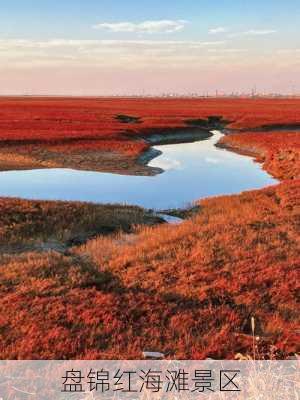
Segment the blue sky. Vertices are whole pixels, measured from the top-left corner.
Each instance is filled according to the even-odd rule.
[[[255,81],[265,90],[288,91],[292,87],[300,90],[298,74],[300,65],[300,0],[255,0],[249,1],[219,0],[214,2],[206,0],[138,0],[84,0],[51,0],[11,0],[1,5],[0,24],[0,67],[5,74],[5,86],[3,90],[16,92],[16,77],[21,91],[31,90],[38,91],[85,92],[114,93],[118,90],[113,81],[122,82],[126,78],[127,84],[122,84],[120,90],[131,92],[139,90],[154,91],[191,91],[193,87],[193,77],[199,76],[194,90],[209,90],[213,84],[225,90],[248,90]],[[99,71],[105,78],[103,84],[92,85],[88,78],[92,76],[99,76]],[[51,88],[43,83],[49,76],[51,83]],[[229,85],[230,73],[236,78]],[[170,69],[168,83],[164,78]],[[65,76],[69,77],[68,82],[64,87]],[[82,82],[80,87],[78,81],[79,76]],[[54,72],[58,78],[55,82]],[[74,85],[72,90],[72,76]]]
[[[198,34],[205,34],[210,27],[216,25],[224,25],[239,29],[271,27],[281,30],[281,34],[285,36],[289,33],[299,33],[300,0],[254,0],[250,1],[220,0],[214,2],[210,0],[154,0],[150,1],[136,0],[132,1],[116,0],[63,0],[59,1],[39,0],[10,0],[1,6],[1,19],[0,32],[7,37],[15,37],[22,36],[30,38],[50,38],[60,36],[76,38],[91,37],[99,37],[96,32],[91,31],[91,26],[100,21],[108,21],[112,22],[154,20],[169,19],[173,20],[183,19],[189,21],[190,25],[183,36],[196,38]]]

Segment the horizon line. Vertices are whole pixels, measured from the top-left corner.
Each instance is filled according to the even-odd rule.
[[[184,94],[180,93],[151,94],[101,94],[97,95],[81,94],[41,94],[43,93],[37,94],[0,94],[0,98],[7,97],[43,97],[58,98],[56,97],[65,98],[181,98],[216,98],[214,99],[223,98],[260,98],[258,97],[269,98],[283,97],[290,98],[300,98],[300,93],[282,93],[278,92],[262,93],[250,93],[252,92],[244,93],[233,93],[216,94],[204,93],[201,94],[195,93]]]

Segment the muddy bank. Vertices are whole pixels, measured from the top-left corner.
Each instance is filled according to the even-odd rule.
[[[196,127],[187,127],[189,128],[181,127],[183,128],[163,129],[158,132],[154,132],[148,135],[141,136],[141,138],[151,145],[155,146],[171,144],[190,143],[207,139],[213,135],[210,131],[201,129]]]
[[[64,253],[68,248],[82,244],[98,236],[108,236],[119,232],[132,233],[138,225],[152,226],[165,223],[165,219],[152,211],[135,206],[84,203],[79,202],[45,201],[0,198],[0,205],[1,209],[0,218],[1,233],[0,238],[0,254],[13,254],[31,251],[48,251],[52,250]]]
[[[243,132],[243,130],[226,128],[232,121],[219,116],[210,116],[205,119],[183,119],[183,126],[147,129],[143,128],[136,131],[129,130],[120,132],[122,138],[133,145],[138,143],[143,152],[136,151],[131,154],[111,149],[101,149],[103,139],[99,139],[95,136],[84,137],[84,145],[79,138],[64,138],[59,141],[40,142],[35,140],[22,142],[13,140],[8,143],[2,141],[0,148],[0,171],[22,170],[56,168],[68,168],[78,170],[113,173],[124,175],[149,176],[154,176],[163,172],[162,168],[155,168],[148,165],[151,161],[162,153],[152,147],[157,145],[188,143],[207,139],[212,136],[211,130],[221,130],[226,135],[233,135]],[[265,124],[258,128],[247,129],[248,132],[271,132],[288,130],[295,131],[300,130],[300,124]],[[248,146],[232,146],[222,141],[216,145],[238,153],[258,157],[264,156],[259,151]],[[124,144],[120,141],[120,149]],[[85,147],[86,142],[89,142],[89,146]]]
[[[300,123],[298,124],[266,124],[259,127],[247,129],[243,129],[242,131],[249,132],[262,132],[289,131],[299,131],[300,133]]]
[[[35,146],[28,148],[25,146],[20,146],[14,147],[10,146],[0,148],[0,171],[6,171],[57,168],[68,168],[78,170],[113,173],[127,175],[139,175],[143,176],[154,175],[163,171],[149,168],[147,165],[149,161],[158,156],[160,153],[151,148],[140,156],[133,156],[124,154],[114,151],[77,149],[76,152],[65,151],[58,151],[54,148],[48,147]]]
[[[142,169],[142,167],[146,168],[146,173],[142,175],[145,175],[150,176],[154,176],[156,175],[165,172],[160,168],[156,168],[148,166],[149,163],[154,159],[162,154],[162,152],[158,150],[151,147],[147,150],[147,151],[143,153],[138,157],[136,161],[136,165],[140,165]]]
[[[215,146],[219,148],[234,152],[241,155],[249,156],[255,158],[255,159],[260,162],[264,162],[263,161],[265,157],[265,152],[262,150],[254,147],[250,145],[236,145],[232,143],[226,141],[226,139],[221,139]]]
[[[146,136],[141,136],[141,139],[151,146],[155,146],[173,144],[177,144],[190,143],[203,140],[210,138],[213,134],[209,131],[200,130],[199,128],[175,128],[173,129],[169,129],[161,130],[160,133],[153,133]],[[136,160],[136,164],[143,166],[147,168],[147,175],[156,175],[164,172],[163,169],[148,166],[149,162],[157,157],[162,154],[162,152],[152,147],[151,147],[140,155]]]
[[[101,141],[95,141],[95,149],[83,147],[84,148],[77,147],[75,151],[67,147],[65,152],[63,145],[59,149],[55,146],[29,145],[7,145],[0,147],[0,171],[23,170],[53,168],[67,168],[81,170],[112,173],[128,175],[151,176],[164,172],[159,168],[148,167],[148,163],[162,153],[151,147],[155,145],[185,143],[201,140],[211,137],[213,135],[208,131],[201,130],[198,128],[176,128],[156,130],[133,137],[128,135],[132,141],[141,143],[147,150],[138,155],[132,155],[114,151],[97,149],[96,144],[101,144]]]
[[[131,175],[152,176],[163,172],[160,168],[150,168],[147,164],[161,153],[151,147],[157,145],[187,143],[206,139],[212,136],[210,130],[224,128],[228,122],[219,116],[212,116],[205,119],[191,119],[182,121],[182,126],[155,128],[148,129],[142,128],[136,131],[131,129],[119,131],[120,138],[119,145],[121,151],[115,150],[111,147],[106,145],[104,140],[96,135],[88,135],[82,138],[72,136],[60,138],[28,139],[7,139],[1,141],[0,150],[0,171],[23,170],[50,168],[64,168]],[[138,118],[125,115],[119,115],[115,117],[126,123],[140,122]],[[126,152],[122,147],[131,143],[133,147],[137,144],[138,150]],[[115,140],[108,137],[107,140]],[[105,149],[101,148],[104,144]]]
[[[202,128],[202,129],[211,130],[222,130],[233,121],[226,119],[222,116],[218,115],[211,115],[213,116],[209,116],[205,119],[201,118],[195,119],[191,119],[185,120],[185,122],[188,126]]]
[[[0,263],[3,255],[15,255],[27,252],[46,252],[53,251],[67,255],[72,247],[83,245],[88,241],[100,236],[112,237],[119,233],[132,235],[136,230],[136,226],[154,226],[167,223],[176,224],[191,216],[188,210],[165,210],[161,212],[142,208],[137,206],[132,206],[113,204],[96,204],[80,202],[44,201],[0,198],[0,204],[2,212],[0,216],[1,233],[0,244]],[[14,226],[13,231],[10,226]]]
[[[215,146],[226,149],[240,154],[254,157],[259,162],[263,164],[262,168],[275,178],[280,180],[295,179],[299,179],[300,175],[300,155],[299,132],[295,131],[286,131],[282,132],[272,131],[263,133],[259,132],[257,133],[253,132],[229,135],[222,138]]]

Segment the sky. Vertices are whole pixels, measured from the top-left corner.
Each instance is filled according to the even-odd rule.
[[[254,88],[261,93],[300,93],[300,0],[217,0],[149,0],[42,0],[0,0],[0,94],[92,95],[157,94],[171,93],[186,94],[249,92]]]

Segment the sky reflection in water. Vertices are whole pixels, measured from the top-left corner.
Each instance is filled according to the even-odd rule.
[[[194,143],[156,146],[163,154],[150,162],[151,166],[163,168],[165,172],[153,177],[127,176],[114,174],[64,169],[49,169],[25,171],[0,172],[0,197],[18,197],[32,199],[63,200],[90,201],[100,203],[123,203],[139,205],[144,207],[159,209],[174,207],[183,207],[200,198],[224,194],[231,194],[262,187],[276,183],[276,179],[271,178],[252,158],[214,147],[220,136],[218,132],[210,139]]]

